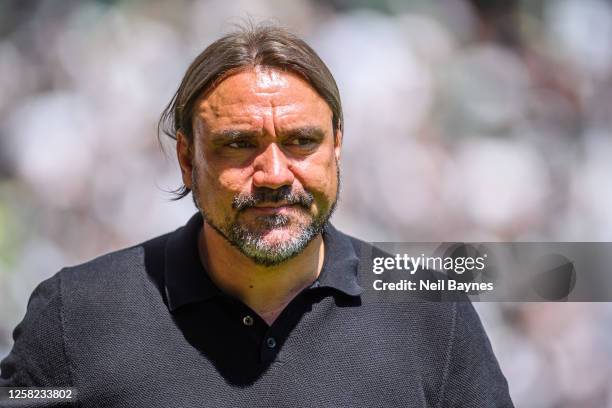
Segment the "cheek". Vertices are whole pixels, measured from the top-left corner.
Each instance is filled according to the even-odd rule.
[[[217,200],[219,198],[229,197],[231,199],[237,194],[244,192],[249,187],[249,171],[246,169],[227,168],[223,169],[217,169],[209,165],[206,169],[206,182],[215,194],[210,194],[211,199]]]
[[[294,164],[294,173],[303,185],[305,189],[309,190],[314,193],[318,193],[330,197],[335,195],[335,191],[337,187],[337,168],[334,154],[312,155],[307,159]]]
[[[217,170],[214,166],[207,165],[204,159],[197,168],[197,178],[195,181],[198,186],[198,199],[203,208],[211,216],[215,218],[231,216],[232,207],[231,203],[236,194],[241,192],[244,177],[241,171],[234,169]]]

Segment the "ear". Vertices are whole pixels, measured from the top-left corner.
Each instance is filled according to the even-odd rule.
[[[192,189],[192,181],[193,159],[193,151],[192,144],[183,133],[179,131],[177,134],[177,141],[176,146],[177,156],[181,170],[181,172],[183,183],[187,188]]]
[[[335,134],[334,141],[334,151],[336,158],[337,161],[341,160],[340,159],[342,143],[343,139],[343,135],[342,130],[338,129]]]

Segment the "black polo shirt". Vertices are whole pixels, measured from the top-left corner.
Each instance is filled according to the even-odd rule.
[[[82,265],[64,269],[39,285],[31,297],[25,318],[15,330],[15,346],[1,366],[0,386],[71,386],[77,388],[81,407],[236,407],[305,406],[362,407],[395,406],[428,407],[512,407],[507,386],[479,320],[470,302],[388,302],[364,292],[360,255],[372,249],[367,244],[347,236],[328,224],[323,235],[326,250],[323,268],[317,281],[297,295],[270,326],[243,303],[223,293],[209,278],[198,255],[197,238],[203,219],[196,214],[186,226],[137,246],[109,254]]]

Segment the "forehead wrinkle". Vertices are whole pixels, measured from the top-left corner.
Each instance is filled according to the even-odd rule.
[[[218,131],[221,127],[233,126],[246,127],[254,126],[260,129],[264,127],[273,132],[275,127],[284,127],[290,124],[277,122],[295,121],[302,122],[302,115],[306,121],[309,116],[317,116],[324,118],[333,116],[331,110],[328,105],[312,87],[300,77],[290,72],[282,72],[274,69],[257,67],[254,71],[243,71],[229,77],[219,83],[216,88],[201,101],[198,107],[198,114],[202,120],[208,123]]]
[[[230,123],[239,126],[258,127],[261,121],[261,116],[256,113],[253,109],[249,109],[245,112],[245,106],[239,102],[230,104],[219,105],[205,101],[200,106],[197,112],[198,119],[214,126]]]

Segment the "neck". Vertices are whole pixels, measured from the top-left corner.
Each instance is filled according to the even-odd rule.
[[[199,247],[202,260],[212,280],[222,291],[236,298],[248,306],[271,325],[285,307],[301,290],[310,285],[316,280],[323,266],[324,252],[324,244],[321,235],[312,240],[300,254],[278,265],[272,266],[263,266],[255,263],[232,245],[204,221],[203,227],[199,235]]]

